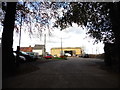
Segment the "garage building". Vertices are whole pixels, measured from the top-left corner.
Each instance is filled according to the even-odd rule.
[[[51,55],[55,55],[60,56],[62,52],[64,55],[69,54],[72,56],[77,56],[82,54],[82,49],[79,47],[66,47],[62,48],[51,48]]]

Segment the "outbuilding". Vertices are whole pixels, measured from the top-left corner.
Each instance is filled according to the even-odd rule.
[[[61,54],[66,55],[70,54],[68,55],[72,56],[78,56],[82,54],[82,49],[79,47],[67,47],[61,48],[57,47],[59,48],[51,48],[51,54],[54,55],[60,56]]]

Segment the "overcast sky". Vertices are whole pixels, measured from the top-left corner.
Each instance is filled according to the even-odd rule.
[[[50,32],[52,32],[52,36],[46,35],[46,51],[50,53],[50,49],[56,47],[61,47],[61,36],[62,38],[62,47],[84,47],[85,51],[85,53],[89,53],[89,54],[93,53],[95,54],[104,53],[103,47],[105,46],[101,43],[93,45],[93,41],[94,41],[92,38],[88,37],[86,39],[87,34],[86,36],[86,30],[84,30],[80,27],[79,27],[75,24],[74,23],[73,27],[68,28],[62,31],[61,31],[58,29],[54,29]],[[33,48],[35,44],[38,44],[43,45],[44,43],[44,35],[40,38],[38,38],[34,36],[33,38],[33,35],[31,39],[29,35],[29,34],[23,30],[24,28],[22,30],[21,43],[21,47],[29,47],[29,45],[33,46]],[[19,44],[19,34],[16,34],[14,31],[14,38],[13,47],[15,51],[16,49]],[[48,30],[46,30],[46,34],[48,34]]]

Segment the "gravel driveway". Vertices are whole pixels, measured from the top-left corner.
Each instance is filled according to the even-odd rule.
[[[103,63],[103,60],[98,59],[86,58],[79,58],[73,57],[75,58],[68,58],[68,60],[60,60],[56,61],[52,60],[46,63],[41,63],[38,61],[29,63],[32,65],[38,68],[37,70],[24,74],[19,75],[12,77],[7,78],[3,80],[3,88],[118,88],[120,87],[120,83],[119,74],[109,72],[103,69],[101,69],[99,64],[97,63]]]

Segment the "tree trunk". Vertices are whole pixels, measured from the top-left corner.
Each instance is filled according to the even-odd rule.
[[[113,51],[114,44],[110,43],[104,43],[104,53],[105,51],[104,60],[106,66],[110,66],[111,68],[112,64]]]
[[[113,67],[119,72],[120,72],[120,2],[116,2],[118,3],[110,3],[110,16],[112,24],[112,29],[115,35],[115,40],[114,53],[115,53],[114,56],[115,54],[114,59],[114,63]]]
[[[16,6],[16,2],[8,2],[7,4],[7,8],[5,17],[4,22],[4,26],[2,36],[2,69],[3,75],[7,72],[13,70],[15,65],[15,63],[13,53],[13,47],[12,49],[13,43],[13,36],[14,26],[15,20]]]

